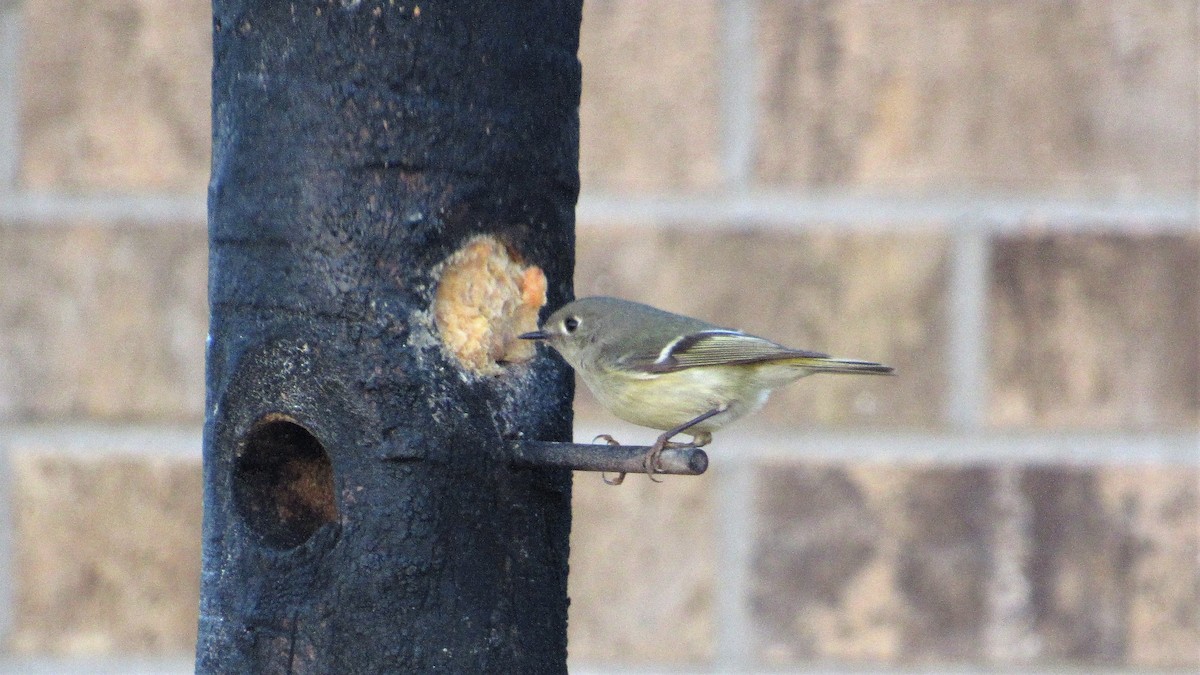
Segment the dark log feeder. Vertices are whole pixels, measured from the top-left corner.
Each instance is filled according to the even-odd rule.
[[[211,318],[205,439],[205,535],[197,666],[198,672],[565,672],[570,468],[513,464],[512,448],[522,440],[570,440],[572,375],[566,364],[509,342],[519,331],[532,329],[542,305],[557,306],[572,297],[574,205],[578,194],[579,2],[243,2],[219,0],[214,4],[213,159],[209,198]],[[447,271],[481,245],[482,260],[467,285],[483,294],[440,292]],[[467,336],[451,345],[454,312],[466,312]]]

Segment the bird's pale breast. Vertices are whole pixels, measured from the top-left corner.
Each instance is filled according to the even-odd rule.
[[[583,376],[584,382],[604,407],[620,418],[639,425],[666,430],[687,422],[717,407],[727,406],[728,410],[697,425],[688,431],[711,432],[738,418],[758,410],[766,403],[770,390],[759,385],[755,380],[752,368],[715,366],[655,374],[609,373],[602,377]]]

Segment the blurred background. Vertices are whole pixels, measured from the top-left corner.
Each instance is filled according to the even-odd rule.
[[[745,329],[793,345],[896,365],[898,378],[811,378],[776,396],[762,414],[716,435],[707,476],[606,487],[595,474],[576,474],[571,567],[570,662],[575,673],[938,670],[1195,672],[1200,666],[1200,7],[1196,0],[934,1],[587,0],[580,53],[584,70],[577,294],[616,294]],[[206,0],[0,0],[0,670],[7,672],[190,672],[198,591],[204,338],[207,324],[205,200],[209,142],[210,5]],[[627,443],[648,443],[656,433],[616,423],[579,390],[577,437],[609,431]]]

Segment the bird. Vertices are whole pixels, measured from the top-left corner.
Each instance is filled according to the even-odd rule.
[[[617,417],[640,426],[663,430],[643,459],[643,468],[653,481],[663,449],[677,447],[700,447],[710,443],[713,432],[764,407],[772,391],[810,374],[823,373],[894,375],[893,367],[870,361],[832,357],[823,353],[786,347],[768,339],[624,299],[602,296],[578,298],[552,312],[537,330],[518,335],[520,339],[541,341],[553,348],[574,369],[600,404]],[[685,433],[693,437],[690,443],[672,442],[673,437]],[[625,478],[621,473],[615,481],[605,481],[617,485]],[[617,445],[610,435],[597,436]]]

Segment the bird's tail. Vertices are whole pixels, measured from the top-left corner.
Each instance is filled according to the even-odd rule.
[[[822,356],[818,357],[806,357],[787,358],[788,363],[815,373],[870,374],[881,375],[894,375],[894,368],[880,363],[858,360]]]

